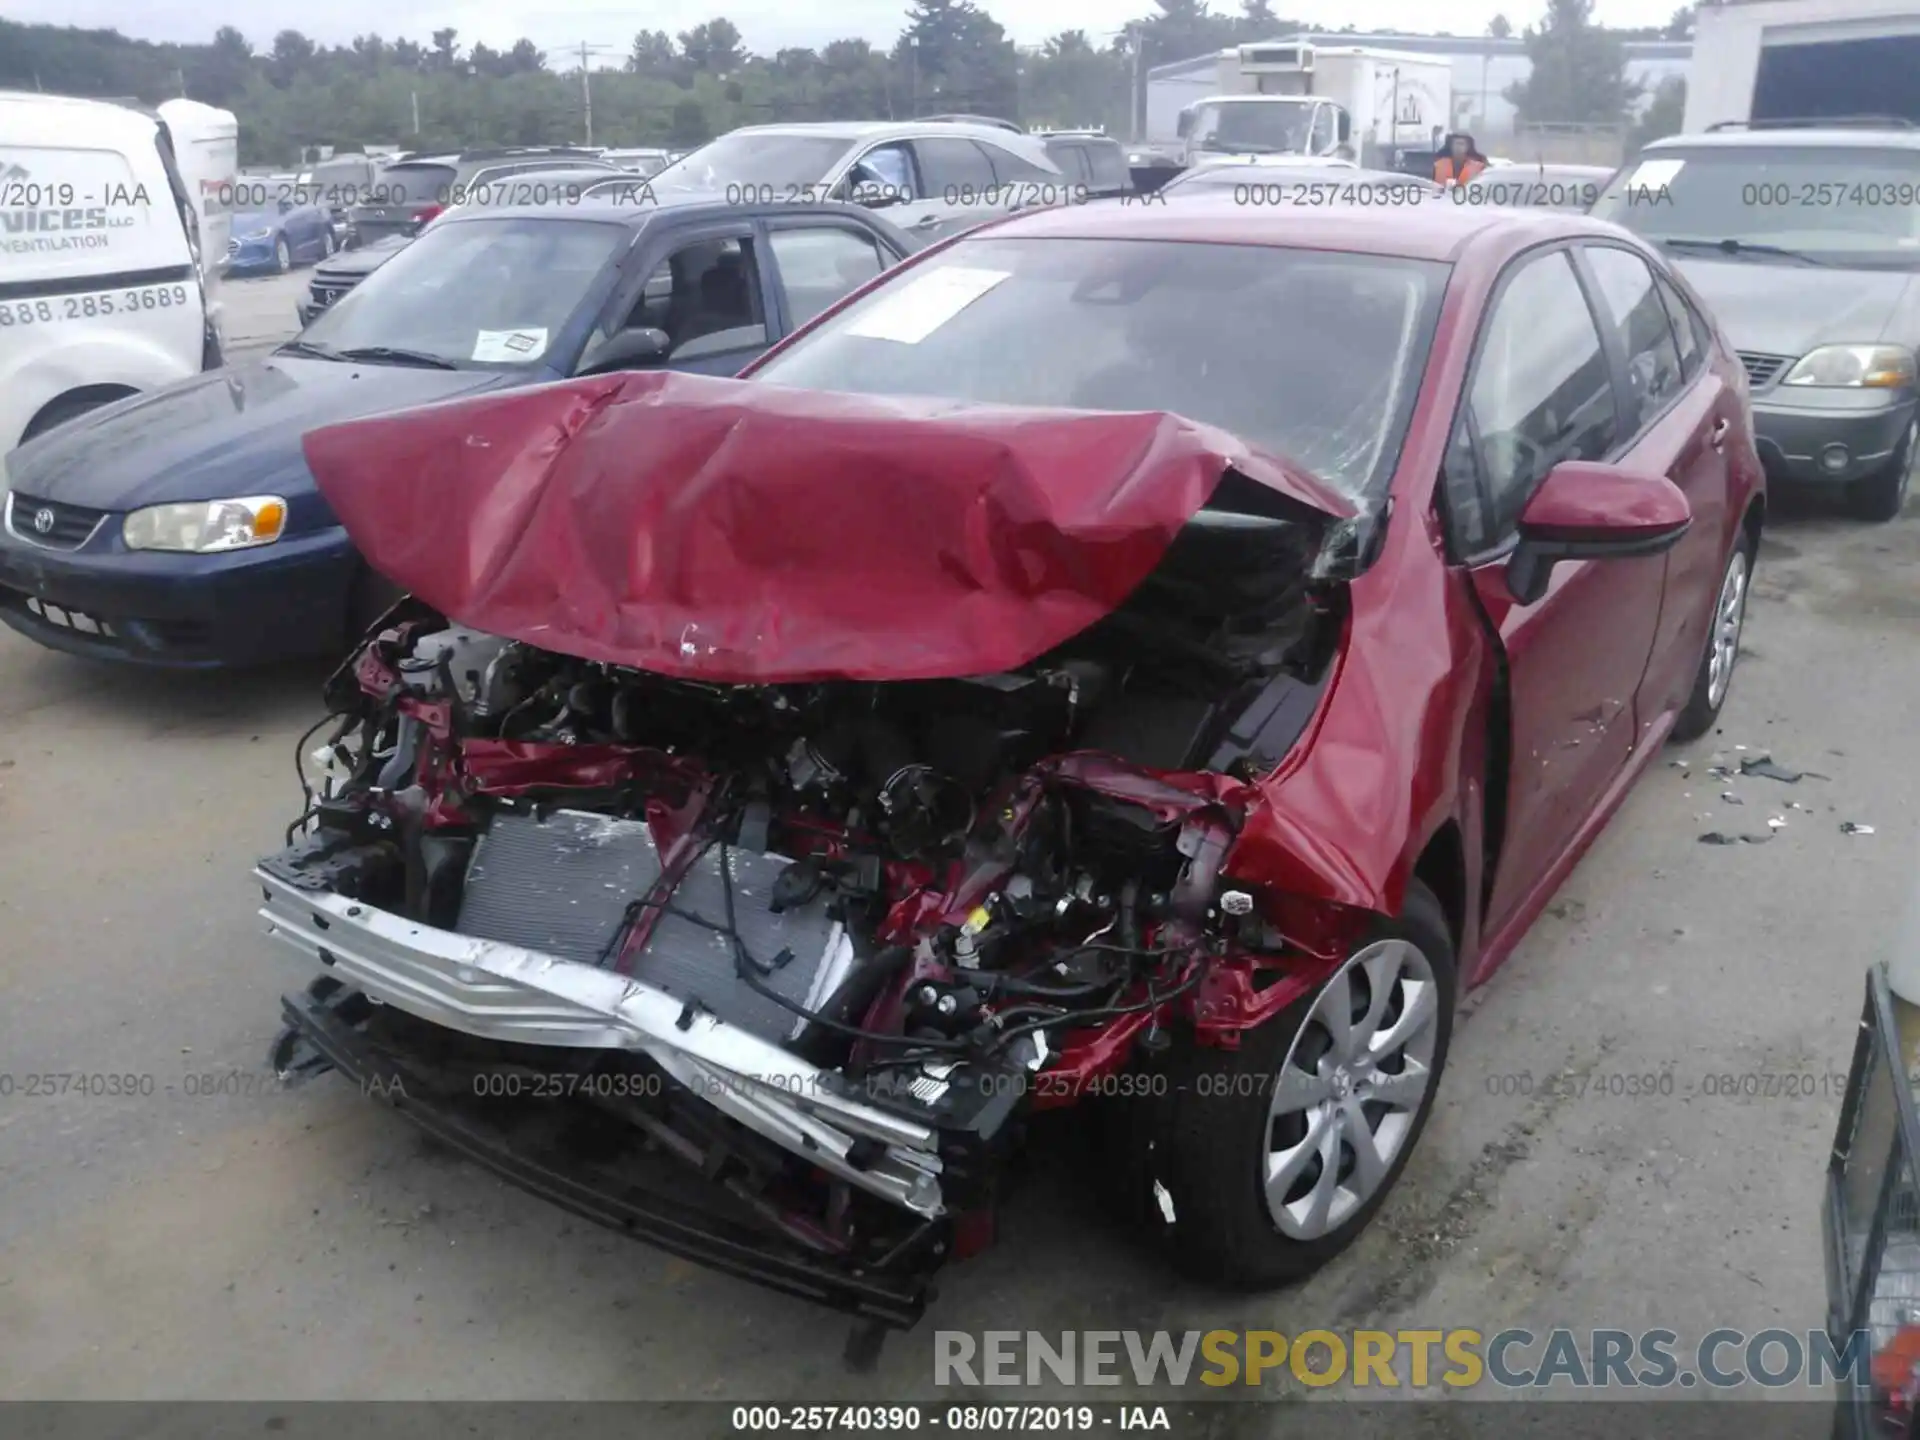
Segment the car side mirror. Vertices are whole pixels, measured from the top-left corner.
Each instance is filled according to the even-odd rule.
[[[577,372],[584,375],[612,370],[637,369],[665,362],[671,350],[671,339],[665,331],[652,327],[632,327],[615,333],[588,354]]]
[[[1692,525],[1691,508],[1683,492],[1666,476],[1646,474],[1600,463],[1569,461],[1554,467],[1524,507],[1518,520],[1519,542],[1507,563],[1506,578],[1510,594],[1521,606],[1534,604],[1546,594],[1554,565],[1565,560],[1641,557],[1662,554],[1676,544]]]
[[[1176,133],[1178,138],[1183,139],[1187,138],[1193,126],[1194,120],[1194,112],[1190,109],[1183,109],[1178,115],[1176,125]]]

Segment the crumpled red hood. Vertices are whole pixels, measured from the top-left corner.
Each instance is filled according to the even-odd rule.
[[[319,488],[369,564],[455,622],[556,651],[685,678],[734,683],[924,679],[998,672],[1033,661],[1115,609],[1158,563],[1180,527],[1202,507],[1227,468],[1335,516],[1352,513],[1338,493],[1221,432],[1168,414],[1101,414],[831,394],[736,380],[655,372],[599,377],[454,402],[315,430],[303,440]]]

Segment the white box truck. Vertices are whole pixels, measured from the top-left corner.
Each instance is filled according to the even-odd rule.
[[[1328,46],[1292,41],[1247,44],[1222,53],[1219,72],[1220,92],[1183,109],[1178,126],[1187,165],[1225,162],[1251,155],[1295,154],[1317,158],[1347,158],[1370,168],[1399,169],[1408,155],[1431,156],[1449,126],[1452,102],[1452,66],[1447,59],[1362,46]]]
[[[1887,117],[1920,124],[1920,6],[1913,0],[1756,0],[1698,8],[1682,130],[1693,134],[1715,125]]]

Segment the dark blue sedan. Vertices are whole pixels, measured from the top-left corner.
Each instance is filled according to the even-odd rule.
[[[90,412],[10,453],[0,477],[0,621],[44,645],[88,657],[180,668],[213,668],[340,651],[393,598],[384,581],[366,569],[315,487],[300,446],[304,432],[322,425],[493,390],[648,366],[730,375],[784,334],[910,253],[913,245],[888,223],[850,205],[770,205],[758,213],[706,195],[446,216],[273,354]]]
[[[228,274],[284,273],[298,263],[317,262],[332,255],[337,247],[331,214],[324,207],[282,200],[276,208],[233,216],[224,268]]]

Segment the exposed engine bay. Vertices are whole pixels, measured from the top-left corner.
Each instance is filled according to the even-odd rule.
[[[453,1101],[485,1100],[491,1124],[515,1101],[564,1096],[593,1112],[595,1162],[623,1175],[636,1154],[674,1156],[687,1179],[724,1194],[725,1221],[844,1275],[921,1277],[967,1243],[955,1226],[992,1211],[1000,1165],[1027,1113],[1101,1094],[1101,1080],[1189,1045],[1230,1045],[1320,974],[1337,949],[1290,925],[1285,901],[1235,887],[1224,866],[1259,787],[1307,726],[1338,649],[1344,591],[1314,579],[1325,530],[1267,491],[1236,495],[1231,476],[1127,603],[1070,643],[1013,672],[965,678],[751,685],[703,683],[575,657],[458,626],[416,601],[402,601],[330,684],[319,770],[284,851],[260,864],[269,929],[323,965],[304,1039],[346,1069],[344,1054],[317,1039],[333,1023]],[[815,1297],[899,1322],[904,1309],[842,1293],[812,1272]],[[731,1267],[768,1280],[767,1257]],[[683,1251],[717,1263],[710,1238]]]

